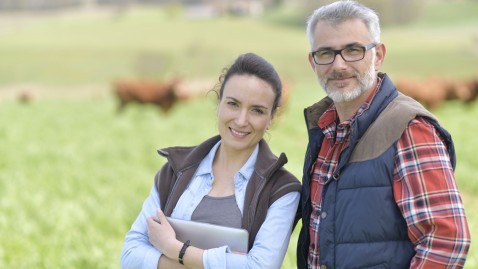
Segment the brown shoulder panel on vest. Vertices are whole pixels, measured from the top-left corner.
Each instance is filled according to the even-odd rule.
[[[434,115],[432,114],[416,101],[409,97],[399,93],[398,97],[393,100],[382,112],[374,122],[370,126],[357,144],[349,160],[349,163],[370,160],[376,158],[382,154],[394,143],[400,138],[410,121],[419,116],[423,116],[431,118],[437,121]]]

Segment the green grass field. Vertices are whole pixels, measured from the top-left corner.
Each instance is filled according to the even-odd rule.
[[[168,15],[156,9],[139,9],[118,17],[104,13],[41,19],[18,24],[8,29],[0,29],[0,268],[79,268],[117,268],[124,235],[139,212],[143,201],[149,193],[155,173],[165,161],[156,154],[156,149],[173,145],[193,145],[216,133],[214,99],[207,97],[178,104],[168,116],[149,106],[130,106],[121,117],[115,113],[116,102],[109,94],[111,81],[118,78],[143,76],[158,79],[178,74],[190,78],[215,77],[240,53],[254,51],[269,59],[292,85],[292,95],[288,108],[276,121],[267,138],[275,153],[286,152],[289,158],[288,169],[300,178],[306,142],[306,135],[301,109],[324,96],[306,60],[308,46],[303,29],[276,24],[268,20],[232,18],[194,21]],[[412,25],[387,27],[383,29],[383,38],[388,50],[383,70],[392,77],[440,75],[454,77],[468,77],[478,74],[478,53],[475,39],[478,34],[478,16],[452,16],[453,10],[477,15],[478,3],[472,1],[452,2],[434,0],[437,4],[423,20]],[[478,204],[478,183],[474,180],[478,171],[478,143],[473,135],[478,129],[478,102],[467,106],[457,102],[449,102],[434,112],[455,139],[458,161],[456,176],[463,197],[473,239],[478,237],[478,215],[474,207]],[[20,90],[24,87],[40,87],[47,93],[28,104],[19,103],[9,94],[11,89]],[[295,268],[295,250],[297,235],[295,231],[282,268]],[[478,268],[478,249],[473,242],[465,268],[470,269]],[[81,88],[90,94],[81,94]]]

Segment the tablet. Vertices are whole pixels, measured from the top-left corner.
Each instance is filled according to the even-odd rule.
[[[247,230],[243,229],[229,227],[200,222],[191,221],[176,219],[167,216],[168,220],[175,232],[177,239],[183,242],[190,240],[190,245],[203,249],[208,249],[215,248],[227,245],[233,252],[248,253],[248,242],[249,236]]]

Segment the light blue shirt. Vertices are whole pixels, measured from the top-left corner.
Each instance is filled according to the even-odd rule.
[[[231,253],[230,249],[226,246],[205,250],[203,256],[203,264],[206,269],[226,268],[230,269],[241,268],[280,268],[288,247],[294,219],[299,200],[299,192],[291,192],[278,199],[269,207],[266,218],[257,234],[252,248],[247,255]],[[153,185],[149,196],[144,202],[141,212],[126,235],[121,257],[121,266],[125,269],[135,268],[150,269],[156,269],[162,253],[150,244],[147,233],[147,218],[156,215],[156,211],[160,206],[159,194]],[[220,144],[219,141],[201,162],[191,182],[180,198],[171,215],[174,218],[190,220],[193,212],[203,197],[210,192],[214,179],[212,171],[212,164],[216,151]],[[258,154],[258,145],[247,161],[234,177],[236,202],[242,214],[247,183],[253,172]]]

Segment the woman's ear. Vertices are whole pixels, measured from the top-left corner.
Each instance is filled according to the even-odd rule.
[[[268,122],[266,126],[266,130],[269,130],[273,120],[274,116],[275,115],[271,115],[271,117]]]

